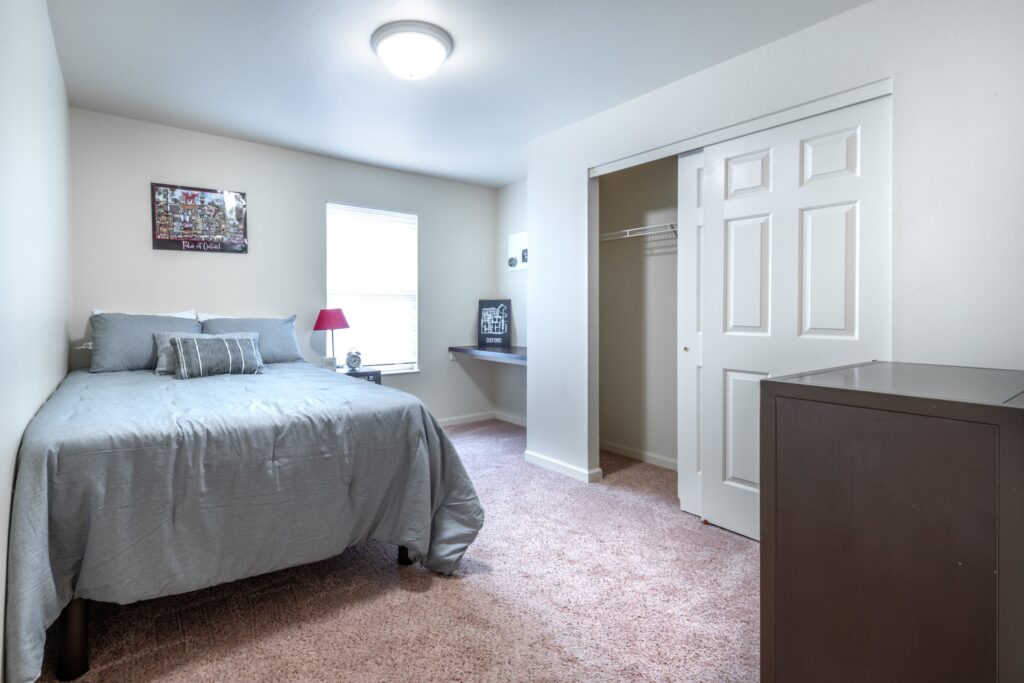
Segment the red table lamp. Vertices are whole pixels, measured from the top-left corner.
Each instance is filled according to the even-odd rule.
[[[329,330],[332,332],[331,337],[332,342],[331,349],[331,357],[335,356],[335,351],[334,330],[350,328],[350,326],[341,308],[335,308],[333,309],[321,309],[313,328],[314,331]]]

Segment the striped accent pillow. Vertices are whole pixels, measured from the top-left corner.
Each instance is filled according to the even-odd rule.
[[[176,378],[185,379],[226,374],[258,374],[263,372],[263,362],[258,349],[258,340],[254,338],[219,338],[175,337],[170,342],[175,355]]]
[[[153,338],[156,346],[157,356],[155,374],[176,374],[176,353],[171,344],[173,339],[179,337],[183,339],[188,338],[225,338],[254,339],[259,348],[259,335],[255,333],[231,333],[220,335],[211,335],[200,333],[166,332],[153,333]]]

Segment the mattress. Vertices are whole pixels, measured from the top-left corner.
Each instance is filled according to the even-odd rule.
[[[18,457],[9,546],[6,628],[6,668],[9,681],[35,680],[40,672],[46,631],[73,597],[124,604],[193,590],[331,557],[365,540],[405,545],[414,559],[438,573],[453,573],[483,523],[483,512],[473,486],[455,450],[440,426],[419,400],[406,393],[301,363],[270,364],[263,375],[229,375],[182,380],[145,371],[92,374],[82,371],[71,372],[28,425]]]

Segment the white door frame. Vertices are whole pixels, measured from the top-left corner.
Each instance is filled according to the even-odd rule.
[[[744,121],[718,128],[678,141],[592,167],[589,171],[589,177],[594,178],[613,172],[671,156],[676,156],[715,144],[798,121],[832,111],[893,94],[893,81],[890,77]]]
[[[677,236],[677,372],[677,492],[681,510],[702,516],[701,407],[703,375],[703,272],[705,268],[703,257],[704,221],[703,212],[704,153],[702,148],[678,156]]]
[[[598,340],[599,302],[597,294],[600,282],[598,250],[598,183],[594,180],[603,175],[667,157],[676,156],[715,144],[822,114],[856,104],[892,95],[894,91],[893,79],[889,77],[743,121],[727,125],[681,140],[604,163],[589,169],[588,198],[588,282],[587,293],[588,323],[588,400],[587,417],[588,439],[588,482],[601,479],[599,435],[599,393],[600,389]]]

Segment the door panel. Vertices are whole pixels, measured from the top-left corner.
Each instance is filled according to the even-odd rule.
[[[725,228],[727,247],[726,280],[727,321],[725,330],[727,334],[769,334],[770,298],[770,215],[765,215],[726,220]]]
[[[725,444],[723,480],[728,484],[754,491],[759,490],[759,382],[768,374],[745,372],[726,369],[724,373],[725,387]]]
[[[730,199],[740,196],[770,191],[771,167],[771,149],[766,149],[740,155],[725,160],[726,184],[725,199]]]
[[[759,538],[759,382],[761,378],[891,357],[891,101],[883,98],[704,148],[702,229],[692,241],[693,253],[680,263],[681,275],[700,263],[702,319],[699,336],[692,328],[680,333],[680,342],[700,336],[700,356],[680,353],[680,391],[699,402],[688,416],[680,415],[680,463],[684,460],[684,442],[693,435],[701,464],[699,513],[710,522],[753,538]],[[696,217],[680,208],[680,230],[685,219],[696,225]],[[696,365],[700,365],[700,399],[696,399]],[[693,291],[680,292],[680,301],[693,299]]]
[[[801,173],[802,183],[831,178],[842,175],[859,175],[859,127],[837,133],[828,134],[801,141]]]
[[[801,209],[800,278],[801,335],[826,335],[856,338],[857,270],[857,203],[853,202],[831,206]]]
[[[702,466],[700,450],[700,419],[703,379],[700,359],[704,308],[701,284],[704,270],[703,227],[703,155],[700,151],[679,157],[678,177],[677,336],[677,381],[678,435],[677,458],[678,493],[682,509],[695,515],[701,515],[701,486]]]

